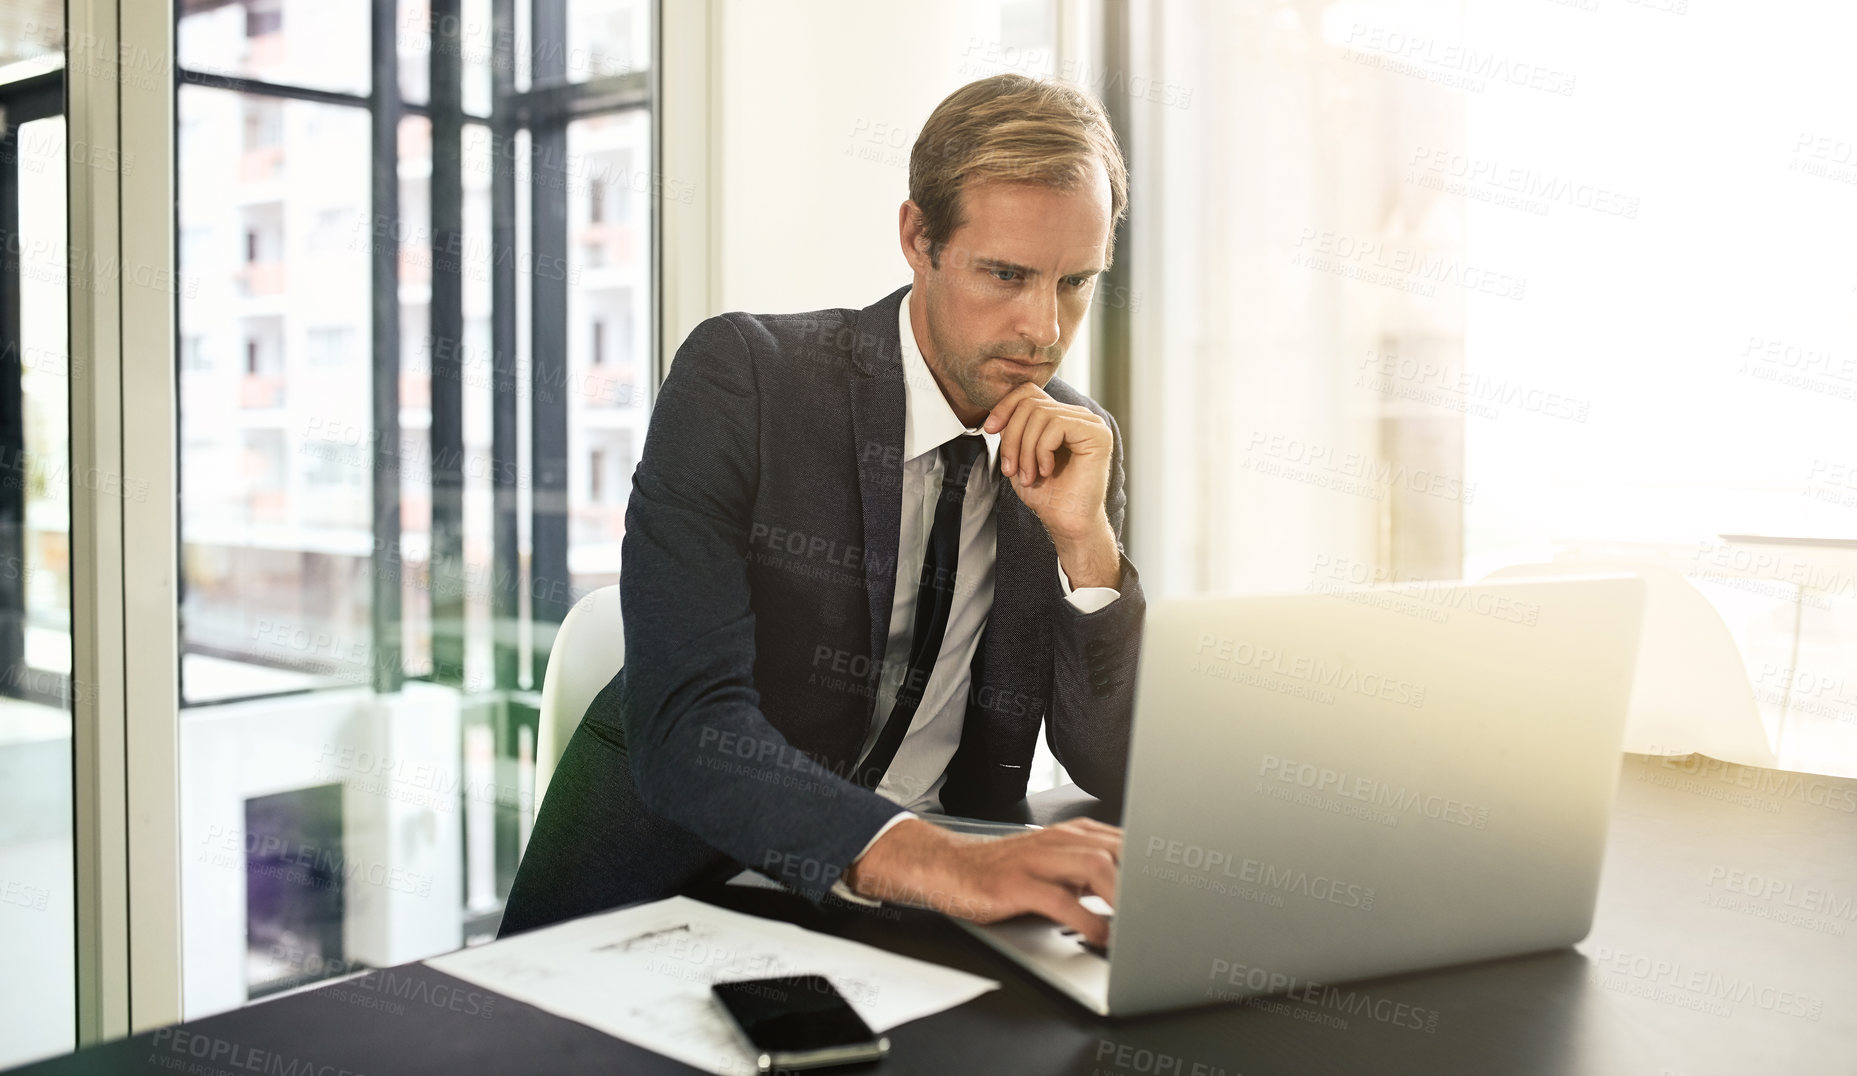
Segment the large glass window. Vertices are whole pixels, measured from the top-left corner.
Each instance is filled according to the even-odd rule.
[[[72,749],[71,496],[74,482],[121,485],[110,476],[72,474],[70,443],[70,385],[84,370],[72,363],[67,344],[67,160],[114,168],[115,162],[70,155],[63,106],[62,3],[15,4],[0,23],[0,307],[0,944],[19,973],[0,977],[0,1068],[67,1051],[75,1045],[76,1018]]]
[[[554,626],[584,591],[616,579],[624,503],[648,404],[653,365],[652,104],[638,58],[649,54],[650,0],[514,3],[515,34],[492,33],[490,0],[308,3],[303,0],[185,0],[180,12],[178,231],[181,275],[198,286],[179,300],[182,474],[182,806],[185,1010],[192,1017],[347,971],[415,959],[493,936],[518,855],[534,761],[536,694]]]
[[[1397,0],[1164,0],[1113,12],[1113,55],[1084,81],[1134,135],[1129,288],[1106,296],[1134,317],[1118,367],[1133,389],[1120,406],[1131,445],[1134,547],[1151,594],[1463,579],[1527,567],[1650,571],[1702,592],[1734,637],[1753,692],[1696,709],[1691,725],[1731,726],[1768,752],[1737,760],[1828,773],[1857,774],[1857,463],[1850,445],[1856,386],[1849,254],[1823,239],[1857,225],[1852,131],[1837,44],[1853,20],[1844,9],[1737,9],[1685,18],[1682,5],[1404,3]],[[1731,73],[1706,58],[1735,53]]]

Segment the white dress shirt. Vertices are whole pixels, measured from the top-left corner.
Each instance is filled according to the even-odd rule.
[[[915,812],[940,812],[939,796],[947,766],[960,744],[973,662],[993,600],[996,538],[993,508],[1002,477],[996,472],[1001,435],[965,427],[945,399],[915,339],[907,292],[898,312],[906,406],[903,445],[902,511],[894,598],[876,706],[858,758],[868,753],[890,715],[901,681],[907,676],[921,564],[925,556],[944,470],[939,451],[941,444],[968,433],[984,437],[987,467],[974,467],[966,489],[953,601],[941,648],[913,720],[876,792],[906,808],[889,820],[864,849]],[[1114,588],[1094,587],[1072,589],[1060,566],[1059,577],[1068,601],[1084,613],[1097,611],[1120,597]],[[861,902],[841,881],[833,888],[838,895]]]

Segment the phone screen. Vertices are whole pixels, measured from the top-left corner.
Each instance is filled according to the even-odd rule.
[[[827,979],[817,974],[713,984],[713,991],[754,1046],[765,1053],[803,1053],[872,1042],[876,1036]]]

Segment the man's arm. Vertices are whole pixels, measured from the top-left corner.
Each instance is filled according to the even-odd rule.
[[[1082,564],[1084,555],[1108,563],[1113,556],[1113,567],[1082,578],[1065,563],[1065,548],[1059,547],[1060,562],[1072,587],[1084,587],[1083,578],[1100,579],[1113,572],[1114,583],[1095,583],[1115,588],[1119,597],[1094,611],[1085,613],[1069,600],[1062,603],[1053,625],[1053,685],[1045,735],[1055,757],[1079,787],[1108,803],[1119,804],[1123,796],[1132,719],[1134,682],[1146,604],[1137,571],[1120,548],[1126,515],[1126,501],[1123,442],[1113,417],[1104,412],[1101,417],[1109,429],[1113,446],[1102,508],[1110,537],[1091,546],[1086,554],[1073,554],[1072,562]]]
[[[759,391],[749,345],[735,324],[726,316],[707,319],[686,340],[658,395],[627,511],[620,586],[627,652],[627,696],[620,707],[639,795],[652,812],[686,829],[713,847],[818,901],[897,810],[895,804],[824,769],[798,753],[764,717],[754,684],[755,632],[746,557],[755,493],[763,474],[759,451]]]
[[[1119,803],[1123,792],[1133,704],[1133,685],[1145,605],[1137,573],[1120,548],[1126,509],[1122,440],[1112,416],[1099,408],[1060,403],[1035,384],[1025,383],[1006,395],[990,412],[986,428],[1001,431],[1000,466],[1023,503],[1035,513],[1054,542],[1063,573],[1072,587],[1107,587],[1117,591],[1117,599],[1088,613],[1070,600],[1061,603],[1053,627],[1053,681],[1046,733],[1054,755],[1080,787],[1103,800]]]

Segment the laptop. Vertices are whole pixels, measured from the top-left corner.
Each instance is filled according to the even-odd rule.
[[[1087,1008],[1102,1015],[1131,1015],[1288,992],[1308,995],[1328,984],[1569,946],[1590,930],[1619,767],[1644,599],[1643,582],[1630,574],[1395,586],[1291,594],[1156,600],[1148,606],[1139,668],[1119,876],[1108,952],[1085,948],[1077,935],[1039,916],[965,928]]]

